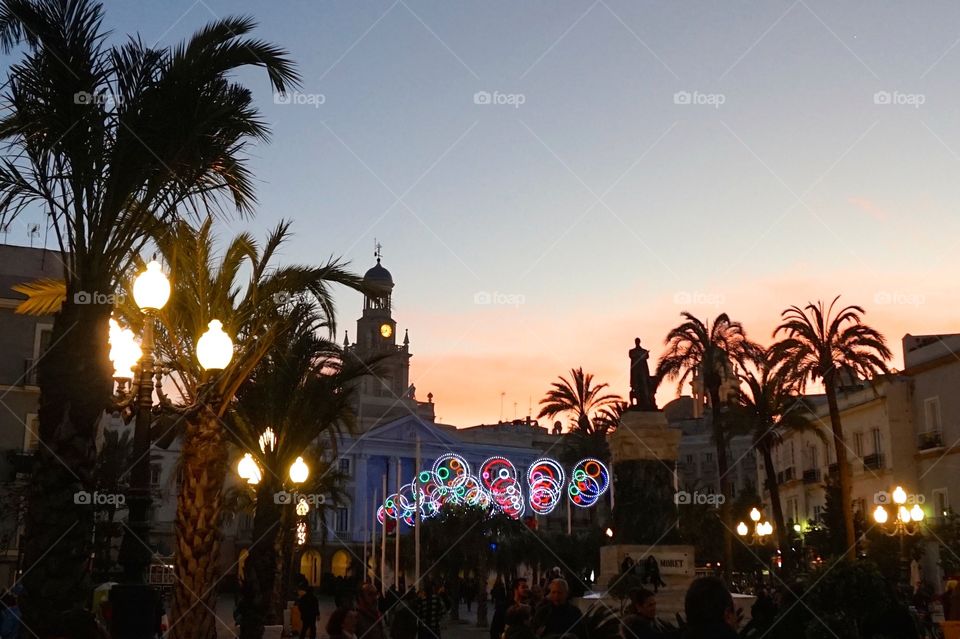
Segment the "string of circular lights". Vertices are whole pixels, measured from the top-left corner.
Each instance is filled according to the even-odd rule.
[[[438,457],[430,470],[421,470],[409,484],[402,485],[399,491],[387,497],[377,511],[377,519],[382,524],[389,518],[413,525],[418,504],[421,518],[426,519],[438,515],[445,504],[467,505],[500,512],[514,519],[522,518],[528,505],[535,514],[546,515],[552,512],[563,499],[566,476],[560,463],[550,458],[540,458],[529,466],[526,477],[526,500],[515,465],[505,457],[499,456],[490,457],[481,464],[476,475],[472,474],[470,465],[461,455],[448,453]],[[608,469],[601,461],[594,458],[585,458],[573,467],[566,493],[572,504],[584,508],[593,506],[609,488],[610,477]]]

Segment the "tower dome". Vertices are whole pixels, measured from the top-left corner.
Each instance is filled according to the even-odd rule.
[[[377,257],[377,264],[366,272],[363,279],[365,283],[371,284],[392,290],[394,283],[391,273],[381,265],[379,257]]]

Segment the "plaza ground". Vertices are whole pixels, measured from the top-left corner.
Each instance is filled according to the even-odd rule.
[[[486,639],[490,636],[488,627],[476,628],[476,607],[472,605],[471,612],[467,613],[466,605],[460,604],[460,621],[452,621],[448,618],[444,619],[441,635],[442,639]],[[234,595],[221,595],[218,600],[216,613],[218,620],[218,639],[235,639],[240,631],[233,625]],[[334,608],[333,598],[329,597],[320,597],[320,617],[317,626],[318,631],[317,637],[326,637],[324,627],[326,622]],[[488,620],[492,610],[488,608]]]

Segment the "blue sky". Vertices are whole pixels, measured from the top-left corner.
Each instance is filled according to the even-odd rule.
[[[284,258],[302,263],[342,254],[361,272],[371,265],[374,237],[383,243],[384,262],[396,279],[396,318],[412,334],[417,391],[433,390],[443,420],[459,424],[497,421],[502,391],[522,416],[557,374],[579,364],[626,392],[626,352],[636,334],[654,351],[683,308],[707,317],[725,309],[765,340],[784,305],[842,293],[896,342],[904,332],[948,332],[958,319],[955,290],[960,124],[956,68],[960,67],[960,5],[948,2],[573,2],[284,0],[280,2],[106,2],[106,23],[117,35],[138,32],[146,42],[174,43],[220,15],[251,14],[260,24],[257,35],[288,48],[303,74],[302,104],[276,104],[262,73],[245,73],[274,132],[273,143],[255,148],[250,164],[260,180],[258,217],[228,226],[265,230],[282,217],[294,218],[296,235]],[[361,304],[356,295],[340,296],[340,327],[351,330]],[[498,292],[512,304],[477,305],[477,292]],[[484,91],[519,104],[475,104],[475,93]]]

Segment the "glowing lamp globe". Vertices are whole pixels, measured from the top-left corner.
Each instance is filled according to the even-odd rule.
[[[910,522],[911,518],[910,511],[906,507],[901,505],[898,511],[898,518],[901,522],[906,523]]]
[[[197,357],[200,364],[205,370],[222,369],[226,368],[233,356],[233,343],[230,337],[224,332],[222,323],[218,320],[211,320],[208,325],[208,330],[201,336],[196,345]]]
[[[901,505],[905,503],[907,499],[907,496],[903,488],[898,485],[894,490],[892,496],[894,503],[898,505]]]
[[[793,528],[795,532],[800,533],[802,530],[802,528],[800,524],[794,524]]]
[[[146,270],[135,278],[133,286],[133,294],[135,302],[143,310],[161,310],[170,298],[171,288],[168,280],[162,271],[160,263],[154,260],[146,265]]]
[[[740,521],[737,527],[737,533],[741,536],[746,536],[748,533],[748,528],[745,522]]]
[[[922,521],[924,517],[924,513],[921,507],[916,503],[910,511],[911,518],[914,522],[918,522]]]
[[[258,465],[250,453],[246,453],[238,464],[237,469],[238,475],[252,485],[258,484],[261,478],[261,472]]]
[[[754,507],[755,508],[752,508],[749,514],[751,520],[755,522],[759,521],[761,517],[761,515],[758,509]]]
[[[309,468],[301,457],[298,456],[290,468],[289,472],[289,476],[292,482],[299,484],[307,480],[309,473]]]
[[[873,517],[875,521],[879,524],[885,524],[888,520],[888,514],[886,510],[881,506],[877,506],[873,513]]]
[[[605,532],[605,533],[608,538],[612,538],[614,535],[614,533],[612,529],[611,528],[607,528]]]
[[[134,333],[129,329],[122,329],[115,320],[111,318],[108,339],[110,347],[109,357],[114,366],[114,379],[132,379],[134,375],[133,368],[142,355],[141,347],[136,343]]]

